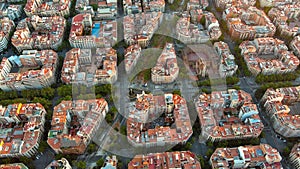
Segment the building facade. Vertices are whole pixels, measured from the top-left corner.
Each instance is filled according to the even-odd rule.
[[[164,48],[156,63],[155,68],[154,66],[151,70],[151,79],[153,83],[158,84],[170,83],[174,82],[177,78],[179,73],[179,68],[177,62],[176,54],[175,52],[174,45],[170,43],[167,43]]]
[[[214,47],[217,53],[220,58],[221,62],[219,68],[219,72],[222,78],[223,77],[228,77],[233,76],[236,72],[238,68],[238,66],[235,62],[235,58],[233,54],[231,52],[229,48],[228,44],[222,41],[220,41],[214,43]]]
[[[275,90],[273,89],[268,89],[265,93],[261,100],[262,103],[270,119],[271,119],[272,125],[275,131],[284,137],[299,137],[300,135],[300,125],[299,115],[295,109],[292,104],[300,101],[300,88],[298,85],[297,87],[293,87],[281,88]]]
[[[293,167],[295,168],[299,168],[300,166],[300,144],[298,143],[294,145],[289,155],[289,160]]]
[[[106,48],[86,49],[74,48],[69,51],[66,54],[62,69],[61,78],[62,82],[69,84],[84,84],[88,85],[103,84],[110,84],[114,83],[117,79],[118,75],[117,62],[117,55],[116,51],[112,48]]]
[[[47,142],[52,149],[57,153],[72,154],[83,154],[91,140],[98,130],[101,123],[104,119],[106,114],[108,111],[108,106],[107,102],[103,99],[96,99],[92,100],[81,100],[67,101],[63,101],[58,105],[54,107],[54,109],[51,124],[51,129],[49,130]]]
[[[255,104],[252,103],[251,95],[241,90],[238,91],[234,89],[228,89],[228,91],[217,91],[210,94],[200,94],[196,100],[195,98],[195,104],[201,126],[201,137],[203,141],[209,140],[213,142],[228,140],[256,138],[260,135],[264,127],[263,123],[261,121],[259,116],[259,112]]]
[[[130,161],[128,165],[128,169],[136,169],[151,168],[155,169],[162,168],[176,168],[197,169],[201,169],[201,167],[200,163],[197,158],[196,155],[189,151],[177,151],[175,152],[154,153],[143,155],[137,155]]]
[[[42,0],[28,0],[24,8],[24,11],[27,16],[29,16],[36,15],[45,17],[45,16],[49,17],[50,16],[66,16],[70,15],[71,0],[55,0],[50,3],[45,2]]]
[[[71,30],[70,31],[69,38],[69,42],[72,48],[94,48],[107,47],[111,47],[116,44],[117,40],[117,22],[113,20],[111,21],[97,21],[93,22],[92,19],[92,15],[90,14],[79,14],[75,16],[74,16],[72,20]]]
[[[290,47],[293,51],[295,55],[299,58],[300,58],[300,36],[295,36],[297,37],[293,37],[295,38],[291,41],[290,46]]]
[[[61,160],[55,160],[50,163],[45,169],[72,169],[72,168],[67,159],[63,158],[59,159]]]
[[[14,163],[12,164],[1,164],[0,167],[2,169],[28,169],[28,167],[22,163]]]
[[[152,94],[147,94],[143,93],[138,95],[133,108],[129,110],[129,117],[127,120],[127,136],[128,142],[132,144],[135,147],[144,147],[148,148],[152,147],[170,145],[185,144],[192,135],[193,133],[188,111],[186,102],[184,98],[178,95],[169,94],[153,96]],[[165,114],[165,116],[160,118],[164,123],[154,127],[155,124],[153,122],[157,116],[157,114]]]
[[[124,17],[123,20],[124,39],[126,44],[128,45],[132,45],[137,44],[143,48],[147,47],[148,46],[153,35],[158,28],[163,18],[163,13],[159,12],[148,12],[150,13],[131,14]]]
[[[0,114],[1,112],[0,120],[2,124],[6,124],[1,126],[0,153],[0,158],[10,158],[24,156],[29,158],[35,155],[38,151],[39,144],[42,138],[44,130],[45,116],[46,112],[43,106],[39,103],[21,104],[23,103],[16,103],[4,107],[0,106]]]
[[[52,49],[57,50],[62,43],[66,25],[66,21],[64,17],[59,16],[45,17],[40,17],[36,15],[23,19],[19,22],[13,35],[11,39],[12,44],[17,50],[20,54],[24,50],[37,49],[41,50],[46,49]]]
[[[292,37],[299,35],[300,35],[300,27],[299,23],[300,19],[300,2],[298,2],[294,4],[290,4],[282,5],[272,8],[268,13],[268,15],[273,22],[277,27],[278,31],[279,31],[281,36],[285,36]]]
[[[280,162],[283,159],[277,149],[271,147],[270,145],[266,144],[261,144],[254,146],[250,145],[242,146],[231,148],[217,148],[210,158],[210,163],[212,167],[212,169],[225,168],[254,168],[271,169],[269,168],[276,169],[283,169]]]
[[[295,71],[299,64],[299,60],[292,52],[288,51],[288,47],[285,45],[284,41],[274,38],[268,37],[270,38],[257,38],[252,41],[245,41],[240,44],[239,48],[241,49],[241,53],[247,65],[249,71],[255,76],[261,73],[265,75],[276,74],[282,74],[291,72]]]
[[[15,90],[17,91],[29,89],[40,89],[51,85],[56,82],[56,71],[57,67],[58,59],[57,53],[52,50],[43,50],[39,51],[35,50],[23,50],[22,55],[16,56],[12,56],[8,58],[3,58],[0,65],[0,86],[1,90],[6,91],[10,91]],[[18,72],[14,72],[17,68]]]
[[[223,13],[223,19],[228,22],[227,23],[227,28],[228,26],[230,36],[234,39],[250,40],[256,38],[267,37],[271,37],[275,34],[276,30],[276,26],[272,23],[268,16],[261,10],[251,6],[250,7],[246,9],[240,8],[234,6],[234,7],[227,8]]]
[[[141,49],[141,47],[137,44],[133,45],[132,45],[128,47],[125,51],[125,70],[127,74],[131,73],[135,67],[142,52]]]
[[[163,0],[151,0],[147,1],[133,0],[123,0],[123,2],[124,14],[127,15],[139,13],[144,12],[164,12],[165,10],[165,1]]]
[[[13,33],[13,32],[15,25],[13,21],[6,17],[1,19],[0,20],[0,52],[4,51],[6,49],[10,38],[10,34]]]

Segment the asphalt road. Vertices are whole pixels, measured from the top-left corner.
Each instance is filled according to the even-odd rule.
[[[48,165],[54,160],[55,160],[55,155],[53,151],[49,149],[48,149],[42,154],[39,153],[36,157],[39,155],[39,156],[38,160],[37,157],[33,162],[33,163],[36,168],[37,169],[43,169]]]
[[[169,91],[179,89],[181,89],[183,95],[185,96],[188,101],[193,100],[195,93],[200,92],[198,88],[193,86],[186,81],[183,81],[183,84],[178,85],[172,84],[166,85],[158,88],[154,85],[150,83],[147,88],[140,85],[130,86],[129,82],[124,78],[127,78],[124,73],[124,68],[120,67],[119,74],[119,82],[116,83],[116,91],[117,95],[122,96],[128,95],[128,86],[142,90],[147,90],[151,91],[155,90],[162,91]],[[82,160],[86,161],[89,167],[94,166],[96,161],[100,158],[102,158],[107,154],[103,153],[102,148],[106,142],[109,142],[108,134],[115,129],[108,127],[101,132],[96,137],[97,141],[101,142],[98,150],[94,153],[88,155],[87,153],[78,157],[78,160]],[[268,144],[282,152],[286,145],[283,140],[277,137],[277,135],[273,129],[269,120],[265,113],[261,111],[260,115],[263,122],[265,126],[264,130],[266,137],[260,141]],[[255,103],[258,103],[255,99],[254,94],[255,90],[260,86],[254,82],[254,78],[250,77],[241,77],[239,87],[240,85],[241,89],[251,94],[253,98]],[[116,117],[112,124],[113,127],[117,122],[121,122],[121,126],[125,124],[126,120],[123,116],[127,116],[126,112],[126,108],[125,104],[129,102],[128,97],[121,97],[117,104],[119,105],[118,110],[121,112]],[[50,150],[46,150],[41,157],[33,162],[36,168],[45,168],[54,158],[54,153]],[[192,146],[191,151],[198,155],[205,155],[208,148],[205,144],[200,143],[196,137],[196,140]],[[224,34],[224,40],[228,45],[232,52],[236,44],[230,39],[229,35]],[[0,57],[7,57],[15,54],[12,51],[11,46],[6,53],[0,55]],[[211,9],[217,14],[216,18],[221,18],[220,13],[216,12],[212,0],[209,0]],[[288,165],[284,159],[282,163],[284,168],[288,168]],[[64,50],[58,54],[64,56],[67,51]],[[120,149],[120,153],[126,153],[127,149]],[[300,84],[300,77],[295,83]],[[119,10],[121,14],[124,11]],[[185,0],[182,0],[183,4]]]

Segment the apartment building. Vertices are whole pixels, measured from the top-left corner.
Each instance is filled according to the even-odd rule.
[[[206,9],[209,5],[209,4],[208,0],[189,0],[187,4],[187,10],[190,11],[188,10],[202,9]]]
[[[81,0],[77,0],[76,2],[75,9],[78,13],[83,14],[89,14],[96,20],[102,20],[111,19],[115,19],[117,15],[117,0],[111,0],[97,1]],[[98,6],[97,7],[95,10],[94,6]]]
[[[158,28],[163,18],[163,14],[160,12],[151,12],[149,13],[131,14],[124,17],[123,20],[124,39],[126,44],[129,45],[137,44],[143,48],[144,48],[149,45],[151,39],[153,35]]]
[[[14,163],[12,164],[2,164],[0,165],[0,169],[28,169],[28,167],[22,163]]]
[[[295,144],[291,151],[289,156],[289,160],[293,167],[295,168],[299,168],[300,166],[300,143],[296,143],[298,144]]]
[[[46,112],[43,106],[39,103],[21,104],[23,103],[14,103],[16,104],[11,104],[6,107],[0,106],[0,120],[1,124],[0,133],[1,137],[0,138],[0,158],[10,158],[24,156],[29,158],[37,153],[38,151],[39,144],[42,138],[44,130],[45,116]]]
[[[259,0],[260,6],[263,7],[275,7],[273,6],[277,7],[283,5],[290,4],[298,2],[298,0]]]
[[[212,169],[227,168],[250,168],[273,169],[283,169],[283,168],[280,162],[283,159],[277,149],[274,148],[267,144],[262,144],[258,145],[254,145],[256,146],[248,145],[230,148],[217,148],[210,158],[210,163],[212,167]]]
[[[0,18],[8,17],[10,20],[14,20],[21,17],[22,11],[22,5],[18,5],[10,4],[2,3],[0,6]]]
[[[75,16],[74,16],[72,20],[72,24],[69,36],[69,40],[70,44],[73,48],[92,48],[107,47],[111,47],[116,44],[117,40],[117,22],[115,21],[97,21],[93,22],[91,14],[79,14]]]
[[[81,13],[89,13],[88,11],[90,10],[86,11],[86,9],[89,9],[90,7],[94,14],[94,11],[92,7],[90,6],[89,5],[89,0],[77,0],[75,6],[75,8],[76,12]],[[90,13],[92,16],[94,15]]]
[[[124,14],[127,15],[140,13],[145,12],[142,8],[141,1],[139,0],[123,0],[123,6]]]
[[[182,97],[178,95],[169,94],[159,95],[154,96],[151,94],[147,94],[143,93],[137,95],[137,99],[134,103],[134,106],[130,106],[129,111],[129,116],[127,120],[127,138],[129,142],[135,147],[151,147],[160,146],[181,144],[185,144],[192,135],[193,133],[187,106],[186,100]],[[158,115],[164,114],[165,116],[158,117]]]
[[[183,17],[179,18],[176,25],[176,33],[178,40],[179,40],[185,43],[204,43],[208,41],[209,40],[217,40],[222,34],[221,30],[220,29],[218,20],[215,17],[211,12],[204,11],[204,12],[200,9],[196,9],[198,10],[192,10],[191,9],[190,14],[184,14]],[[200,25],[199,23],[202,17],[205,17],[205,25]],[[192,24],[191,21],[195,21]],[[205,26],[205,31],[203,27],[203,26]]]
[[[34,15],[26,18],[19,22],[13,35],[11,39],[12,44],[17,50],[20,54],[23,50],[36,49],[41,49],[39,50],[48,49],[52,49],[56,50],[62,43],[63,38],[66,25],[66,20],[61,16],[45,17],[41,17]]]
[[[236,72],[238,68],[238,66],[235,62],[235,58],[233,54],[230,51],[228,44],[222,41],[220,41],[214,43],[214,47],[217,53],[220,58],[221,62],[219,68],[219,72],[221,76],[222,77],[226,77],[233,76]]]
[[[203,29],[203,27],[197,25],[190,22],[191,19],[189,15],[187,15],[182,17],[177,21],[176,28],[176,33],[177,39],[186,44],[195,43],[204,43],[208,41],[209,41],[209,35],[208,31]],[[204,17],[203,15],[202,17]]]
[[[58,60],[57,53],[52,50],[44,50],[40,51],[34,50],[23,50],[22,55],[16,56],[12,56],[8,58],[3,58],[0,65],[0,86],[1,90],[6,91],[10,91],[15,90],[17,91],[29,89],[40,89],[51,85],[56,82],[56,71]]]
[[[245,41],[240,44],[239,48],[241,49],[241,53],[247,65],[249,71],[255,76],[261,73],[265,75],[276,74],[282,74],[291,72],[295,71],[299,64],[299,60],[292,52],[288,51],[288,47],[285,45],[284,41],[274,38],[268,37],[270,38],[257,38],[252,41]]]
[[[96,1],[91,1],[91,4],[89,0],[77,0],[75,5],[75,9],[76,13],[83,14],[89,14],[94,18],[96,13],[93,6],[91,5],[98,5]],[[96,11],[98,9],[97,7]]]
[[[37,15],[40,16],[48,16],[46,17],[53,16],[66,16],[70,15],[71,0],[59,0],[48,2],[49,1],[37,0],[27,0],[27,2],[24,8],[24,11],[27,16]]]
[[[195,76],[204,77],[206,76],[208,71],[206,59],[207,61],[210,56],[209,56],[204,53],[197,53],[197,52],[190,49],[185,49],[183,52],[183,61],[186,66],[187,67],[188,67],[191,73]]]
[[[246,8],[252,6],[254,6],[256,4],[256,0],[214,0],[215,5],[216,7],[224,10],[233,6],[239,7],[242,8]]]
[[[298,36],[294,37],[295,38],[291,41],[290,46],[290,47],[293,51],[296,56],[298,56],[299,59],[300,57],[300,36]]]
[[[208,140],[214,142],[226,140],[242,139],[253,138],[257,138],[260,134],[264,128],[263,124],[260,119],[258,110],[256,105],[252,101],[251,95],[241,90],[229,89],[226,91],[218,91],[207,94],[203,93],[198,96],[195,100],[195,104],[201,126],[201,136],[205,141]]]
[[[63,158],[59,159],[61,160],[55,160],[50,163],[45,169],[72,169],[72,168],[67,159]]]
[[[300,35],[300,0],[298,3],[292,4],[281,5],[273,8],[268,12],[268,15],[273,22],[277,27],[277,28],[282,36],[295,36]]]
[[[62,69],[61,78],[62,82],[69,84],[76,83],[89,85],[113,83],[117,80],[118,73],[117,68],[117,56],[116,51],[112,48],[108,48],[86,49],[74,48],[69,51],[66,54]]]
[[[117,15],[117,0],[105,0],[107,1],[102,1],[98,2],[98,6],[95,16],[95,18],[100,19],[115,19]]]
[[[265,13],[261,10],[251,6],[250,7],[245,9],[233,6],[234,7],[227,8],[223,13],[223,19],[228,22],[227,23],[227,28],[228,26],[230,36],[235,39],[242,39],[242,40],[258,38],[265,37],[271,37],[275,34],[276,30],[276,27],[271,21]]]
[[[209,34],[210,38],[210,40],[217,40],[222,34],[221,30],[220,29],[218,20],[216,18],[213,13],[209,12],[204,12],[205,22],[206,20],[205,25],[205,27],[207,30]]]
[[[9,3],[21,2],[23,0],[5,0]]]
[[[117,165],[118,161],[117,157],[114,155],[113,154],[112,158],[109,156],[106,157],[105,162],[103,166],[103,167],[100,168],[102,169],[117,169]]]
[[[161,84],[170,83],[174,82],[177,78],[179,73],[179,68],[177,62],[176,54],[175,52],[174,45],[170,43],[167,43],[164,48],[161,54],[157,60],[155,67],[154,66],[151,70],[151,79],[154,84]]]
[[[108,106],[107,102],[103,99],[96,99],[92,100],[81,100],[67,101],[63,101],[54,108],[51,124],[51,129],[49,130],[47,142],[52,149],[57,153],[72,154],[83,154],[91,140],[98,130],[101,123],[104,119],[106,114],[108,111]]]
[[[296,86],[298,87],[291,87],[275,89],[268,89],[265,93],[261,100],[261,102],[265,108],[266,112],[271,120],[272,124],[273,127],[276,132],[284,137],[299,137],[300,135],[300,120],[296,105],[300,100],[299,93],[300,95],[300,86]]]
[[[11,33],[13,32],[15,25],[13,21],[6,17],[3,17],[5,18],[0,19],[0,52],[4,51],[7,47],[10,36]]]
[[[125,51],[125,56],[124,54],[125,60],[124,58],[125,64],[125,70],[127,74],[130,74],[135,67],[139,58],[141,55],[141,47],[137,44],[133,45],[132,45],[128,47]]]
[[[139,13],[144,12],[164,12],[165,10],[165,1],[163,0],[151,0],[147,1],[133,0],[123,0],[123,2],[124,14],[127,15]]]
[[[172,152],[154,153],[143,155],[137,155],[130,161],[128,165],[128,169],[138,169],[149,168],[153,169],[166,168],[175,168],[196,169],[201,169],[201,167],[200,163],[197,158],[196,155],[189,151],[175,151],[177,152]]]

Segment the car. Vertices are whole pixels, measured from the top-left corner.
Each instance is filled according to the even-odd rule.
[[[40,155],[38,155],[37,154],[36,159],[39,159],[40,157]]]

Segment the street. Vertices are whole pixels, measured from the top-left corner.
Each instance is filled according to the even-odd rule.
[[[217,79],[223,82],[221,85],[202,86],[200,87],[193,85],[194,80],[192,80],[187,76],[178,78],[174,83],[159,85],[147,81],[147,85],[140,83],[132,83],[128,80],[132,77],[126,74],[123,61],[118,67],[118,81],[112,85],[112,93],[113,103],[109,102],[110,105],[115,105],[118,111],[118,112],[110,125],[104,120],[101,124],[97,132],[91,140],[99,146],[99,147],[96,151],[90,154],[87,152],[77,157],[77,161],[85,161],[89,168],[96,166],[96,162],[101,158],[105,158],[107,155],[114,154],[119,156],[119,160],[124,162],[133,157],[134,155],[142,153],[155,152],[155,148],[148,149],[144,148],[138,149],[133,147],[127,140],[127,136],[122,134],[115,129],[121,126],[126,126],[126,120],[128,117],[128,110],[130,106],[129,89],[133,89],[137,91],[148,91],[154,94],[166,93],[178,90],[180,91],[182,96],[186,99],[190,113],[192,124],[196,121],[198,115],[195,109],[193,102],[195,98],[201,91],[201,89],[207,89],[208,91],[219,90],[225,90],[233,86],[227,86],[225,78],[221,78],[217,70],[215,69],[217,62],[213,62],[218,59],[209,50],[205,45],[202,49],[198,43],[195,48],[200,49],[201,52],[208,51],[211,61],[211,65],[208,73],[210,80]],[[266,143],[277,149],[282,154],[287,145],[285,138],[282,138],[273,130],[272,125],[266,113],[258,106],[260,114],[259,115],[265,127],[264,128],[265,137],[261,139],[261,143]],[[259,101],[255,97],[255,91],[262,85],[255,83],[255,77],[239,77],[239,81],[238,86],[246,92],[251,94],[254,103],[259,105]],[[36,168],[44,168],[55,159],[55,155],[53,151],[48,148],[43,154],[39,154],[39,157],[33,162]],[[209,148],[204,142],[200,143],[198,136],[193,136],[195,140],[190,150],[194,153],[198,155],[206,156],[206,153]],[[236,44],[225,31],[223,32],[224,40],[228,45],[232,53],[236,45]],[[222,16],[220,12],[217,13],[213,0],[209,0],[209,6],[220,22]],[[121,17],[119,24],[122,23],[122,17],[124,13],[122,1],[118,1],[118,17]],[[0,54],[0,58],[15,55],[15,54],[11,46],[7,50],[7,51]],[[287,157],[283,157],[282,164],[285,169],[290,169],[289,164],[287,161]],[[88,71],[95,72],[96,65],[86,68],[86,72]],[[69,49],[64,49],[57,54],[60,56],[64,56]],[[300,77],[293,82],[294,85],[300,85]],[[57,96],[52,100],[52,104],[55,105],[59,97]],[[184,5],[187,0],[181,0],[180,5]],[[119,36],[123,36],[123,30],[117,35]],[[174,29],[171,28],[170,34],[174,34]],[[124,48],[118,48],[118,50],[124,52]],[[152,52],[150,56],[154,59],[154,54]],[[169,15],[169,20],[174,20]],[[71,23],[71,18],[67,21]],[[94,65],[94,56],[92,62]],[[169,11],[168,7],[165,11]],[[148,64],[148,62],[143,64]]]

